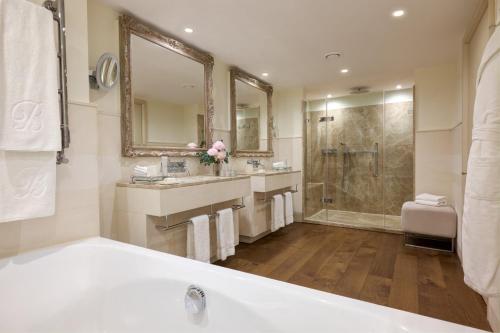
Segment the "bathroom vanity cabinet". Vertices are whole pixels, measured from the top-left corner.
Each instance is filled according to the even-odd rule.
[[[245,208],[240,211],[240,241],[246,243],[251,243],[269,234],[271,223],[271,201],[273,195],[290,191],[295,192],[302,180],[301,171],[267,171],[263,172],[257,172],[248,174],[251,178],[251,194],[245,198]]]
[[[165,184],[131,184],[127,182],[116,183],[116,199],[113,220],[113,229],[117,240],[186,257],[187,223],[183,223],[193,217],[204,214],[213,214],[218,210],[242,204],[242,198],[250,196],[250,189],[251,177],[247,175],[228,177],[198,176],[179,178]],[[215,223],[210,222],[212,251],[212,257],[215,257]],[[238,219],[239,211],[235,211],[235,239],[238,239],[239,230],[238,225]]]

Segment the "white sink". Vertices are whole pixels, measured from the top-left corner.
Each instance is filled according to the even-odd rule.
[[[180,184],[202,183],[207,181],[211,181],[219,179],[219,177],[213,176],[191,176],[187,177],[169,177],[164,179],[164,180],[157,182],[157,184],[167,185]]]

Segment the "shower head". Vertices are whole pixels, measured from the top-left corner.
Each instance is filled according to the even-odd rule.
[[[370,88],[367,86],[358,86],[356,87],[352,87],[350,90],[350,94],[361,94],[366,93],[370,91]]]

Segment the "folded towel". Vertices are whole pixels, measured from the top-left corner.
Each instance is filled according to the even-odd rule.
[[[0,150],[29,151],[57,151],[61,149],[61,137],[57,72],[57,56],[52,13],[41,6],[28,1],[10,0],[0,0],[0,47],[1,51],[0,68]]]
[[[284,206],[283,197],[281,194],[273,195],[273,199],[271,205],[271,231],[273,232],[285,226],[284,210]]]
[[[56,171],[56,152],[8,152],[0,151],[0,222],[4,222],[44,217],[54,215],[55,211]]]
[[[138,165],[134,167],[134,176],[145,177],[156,177],[161,175],[161,167],[160,165],[140,166]]]
[[[208,215],[203,215],[194,217],[188,225],[187,236],[187,257],[192,259],[207,263],[210,263],[210,244],[209,223],[209,219]]]
[[[217,211],[216,223],[217,235],[217,252],[218,258],[222,260],[226,260],[228,256],[231,256],[235,254],[235,244],[233,211],[231,208]]]
[[[446,203],[446,196],[442,196],[425,193],[424,193],[416,196],[416,200],[430,201],[437,202]]]
[[[285,224],[288,225],[294,222],[293,209],[293,202],[292,193],[290,192],[285,192],[284,195],[285,218]]]
[[[448,205],[446,203],[446,202],[431,201],[425,200],[415,200],[416,205],[417,204],[430,206],[439,207]]]

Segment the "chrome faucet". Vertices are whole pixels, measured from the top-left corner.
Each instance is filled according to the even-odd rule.
[[[254,170],[259,168],[259,166],[263,166],[263,165],[260,160],[249,159],[248,161],[247,159],[247,164],[252,165]]]
[[[187,163],[184,159],[183,161],[168,161],[167,166],[167,171],[169,175],[172,173],[173,173],[175,177],[175,174],[184,173],[188,173],[189,175],[189,171],[187,169]]]

